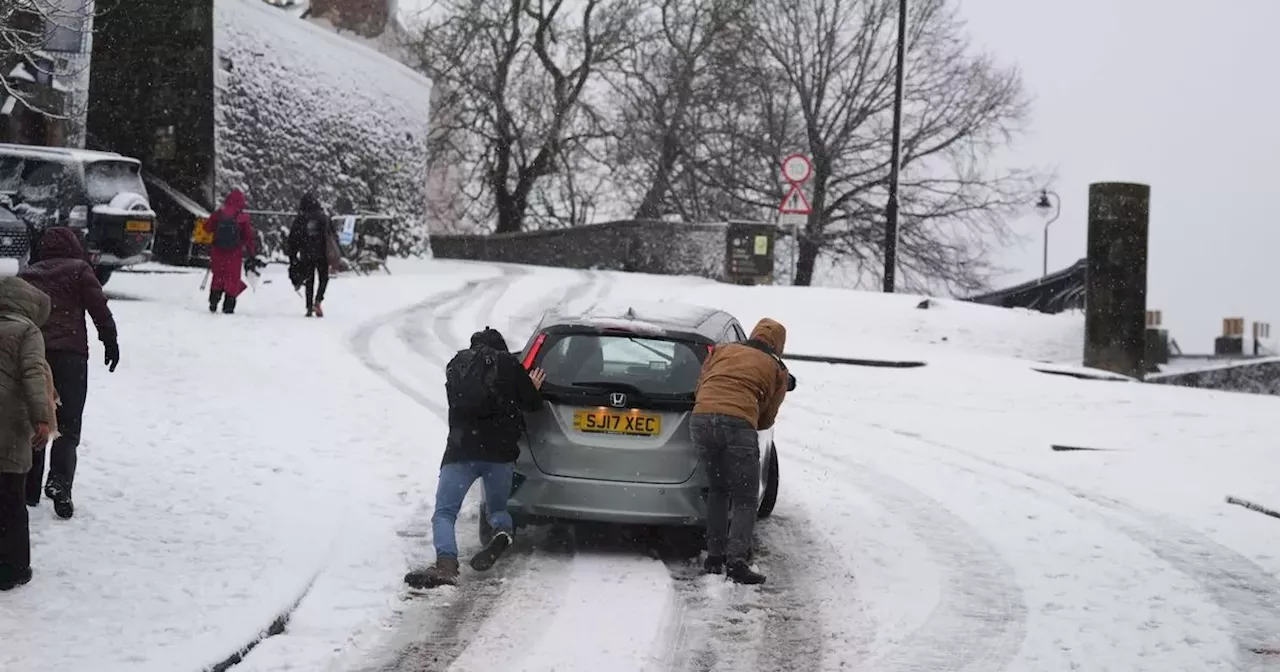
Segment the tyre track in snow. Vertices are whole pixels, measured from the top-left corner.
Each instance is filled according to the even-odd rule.
[[[847,458],[809,446],[809,450],[824,459],[821,463],[801,455],[790,455],[819,469],[837,470],[856,488],[881,503],[890,512],[908,524],[943,569],[942,596],[924,623],[887,651],[873,653],[869,669],[886,672],[937,672],[966,670],[997,672],[1007,667],[1018,654],[1027,629],[1027,611],[1020,586],[1014,582],[1014,570],[991,543],[963,519],[949,510],[942,502],[888,474],[863,465],[856,468],[845,463]],[[792,401],[791,410],[814,414],[819,412]],[[834,432],[817,422],[810,423],[814,430],[829,436]],[[849,437],[840,437],[841,444]]]
[[[986,467],[982,473],[951,458],[954,467],[1001,481],[1009,487],[1028,492],[1043,498],[1054,498],[1041,487],[1032,486],[1028,481],[1059,491],[1058,499],[1068,498],[1075,503],[1085,503],[1091,507],[1090,514],[1118,532],[1147,548],[1151,553],[1194,581],[1227,617],[1232,629],[1230,633],[1241,669],[1253,671],[1280,671],[1280,659],[1273,652],[1280,651],[1280,579],[1239,553],[1180,523],[1120,500],[1077,488],[1048,477],[1018,469],[957,446],[923,436],[918,433],[872,423],[873,428],[957,455]]]
[[[543,584],[568,576],[567,566],[572,557],[572,548],[567,559],[562,548],[556,548],[549,562],[541,562],[536,541],[532,548],[521,538],[498,573],[466,577],[453,592],[452,598],[442,604],[429,603],[413,611],[400,623],[401,639],[408,642],[393,645],[396,657],[383,669],[419,672],[447,670],[467,648],[485,622],[489,620],[506,595],[509,583],[528,585],[526,578],[536,566],[539,571],[538,580]],[[469,313],[452,310],[455,305],[479,298],[482,302],[478,312],[492,325],[496,306],[517,279],[529,275],[529,270],[517,267],[499,267],[503,273],[499,277],[469,282],[458,290],[446,293],[364,325],[352,337],[353,348],[369,368],[442,419],[447,419],[447,408],[398,379],[388,368],[378,364],[370,351],[373,335],[382,328],[393,327],[397,336],[409,350],[442,370],[454,349],[445,341],[458,319]],[[573,300],[573,294],[588,290],[605,291],[612,280],[600,274],[592,274],[581,279],[547,300],[535,302],[535,309],[517,314],[522,319],[537,319],[545,309]],[[425,520],[431,513],[430,502],[424,502],[416,514]],[[421,326],[426,319],[432,319],[433,335],[429,336]],[[459,528],[465,529],[470,515],[459,518]],[[529,535],[535,539],[544,539],[546,535]],[[427,536],[423,534],[406,534],[402,536]]]

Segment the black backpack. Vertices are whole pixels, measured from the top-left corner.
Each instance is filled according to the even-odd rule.
[[[498,390],[499,352],[489,347],[460,350],[446,367],[446,391],[450,409],[462,417],[477,420],[490,418],[501,410],[501,400]]]
[[[217,249],[236,249],[241,245],[239,228],[235,218],[220,211],[216,216],[214,224],[213,247]]]

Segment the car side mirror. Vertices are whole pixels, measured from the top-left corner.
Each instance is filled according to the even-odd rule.
[[[789,392],[795,390],[797,385],[797,380],[793,374],[788,373],[788,382],[787,391]]]

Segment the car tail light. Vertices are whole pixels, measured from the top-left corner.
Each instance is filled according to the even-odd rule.
[[[538,353],[546,338],[546,333],[538,335],[533,344],[525,356],[523,363],[524,368],[527,370],[531,369]]]
[[[72,208],[68,216],[68,223],[71,228],[87,228],[88,212],[87,207],[82,205]]]

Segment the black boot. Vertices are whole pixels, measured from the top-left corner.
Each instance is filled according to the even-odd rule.
[[[728,563],[726,567],[726,574],[728,578],[736,583],[747,585],[756,585],[765,583],[766,579],[765,576],[752,570],[744,560],[735,560]]]
[[[218,306],[222,299],[223,295],[223,291],[219,290],[211,290],[209,297],[209,311],[212,313],[216,313]]]
[[[53,503],[55,512],[58,517],[64,519],[69,519],[73,517],[74,513],[74,506],[71,495],[70,489],[62,487],[60,483],[49,482],[45,489],[45,494]]]
[[[232,296],[227,296],[224,302],[223,307],[223,314],[233,314],[237,303],[237,298]]]
[[[726,558],[722,555],[709,555],[705,560],[703,565],[704,571],[708,574],[724,574]]]
[[[481,549],[470,561],[471,567],[477,571],[486,571],[492,568],[496,562],[512,543],[512,536],[508,531],[498,530],[485,548]]]
[[[33,573],[30,567],[20,568],[14,568],[7,565],[0,565],[0,591],[8,591],[26,584],[32,580]]]

